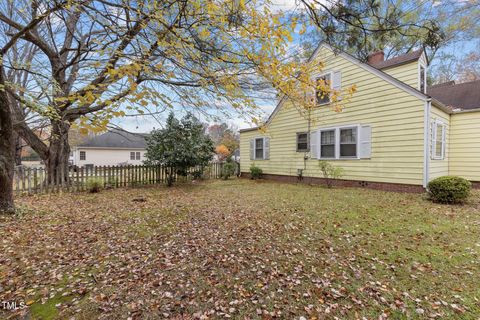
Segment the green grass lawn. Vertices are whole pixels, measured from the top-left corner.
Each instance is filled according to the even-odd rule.
[[[20,217],[0,217],[0,301],[24,301],[29,306],[15,313],[2,311],[4,316],[17,316],[27,313],[34,319],[91,319],[99,317],[107,319],[154,319],[168,317],[179,319],[213,318],[266,319],[274,318],[291,319],[303,317],[307,319],[386,319],[437,318],[480,319],[480,193],[476,190],[467,204],[454,206],[429,203],[423,195],[395,193],[350,188],[327,189],[323,187],[247,180],[231,180],[176,186],[170,189],[159,187],[108,190],[97,194],[83,193],[24,197],[17,199],[25,213]]]

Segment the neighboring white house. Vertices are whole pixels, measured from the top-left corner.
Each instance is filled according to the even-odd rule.
[[[146,134],[132,133],[117,129],[105,133],[91,138],[87,141],[73,148],[70,160],[73,165],[80,167],[88,165],[98,166],[135,165],[141,165],[145,159],[146,148],[146,142],[145,140]]]

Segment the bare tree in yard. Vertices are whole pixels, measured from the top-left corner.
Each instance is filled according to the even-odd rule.
[[[7,89],[8,85],[8,81],[5,63],[7,54],[17,42],[21,38],[28,34],[32,30],[41,23],[43,19],[51,13],[60,8],[62,4],[52,2],[50,7],[46,7],[42,13],[35,14],[27,24],[20,26],[6,38],[2,42],[0,46],[0,213],[10,213],[14,211],[13,194],[13,174],[15,159],[15,134],[13,130],[13,122],[12,107],[15,103],[11,94],[9,94]],[[4,15],[0,14],[0,18]]]
[[[201,109],[216,107],[224,111],[229,107],[251,115],[255,102],[246,92],[267,83],[285,94],[292,90],[293,74],[298,71],[295,65],[282,63],[280,59],[282,48],[289,37],[292,27],[267,11],[263,13],[255,2],[215,1],[91,1],[69,1],[66,7],[45,17],[42,23],[37,24],[16,41],[33,46],[36,54],[26,64],[12,63],[4,67],[18,71],[27,71],[30,82],[27,88],[18,82],[7,83],[5,90],[16,103],[10,103],[15,121],[14,128],[45,162],[49,181],[56,182],[66,180],[70,148],[68,142],[69,129],[74,123],[87,130],[105,129],[109,121],[116,116],[122,116],[131,110],[142,113],[149,106],[185,106]],[[15,32],[21,30],[33,19],[42,6],[34,0],[5,3],[0,9],[0,22]],[[48,143],[41,140],[24,119],[23,105],[47,120],[51,133]]]

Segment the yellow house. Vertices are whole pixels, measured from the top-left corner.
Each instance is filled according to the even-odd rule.
[[[313,63],[322,61],[324,65],[321,73],[313,75],[317,78],[327,79],[332,88],[345,88],[355,84],[357,91],[346,104],[342,112],[335,112],[329,105],[329,99],[320,100],[308,119],[299,113],[286,98],[282,99],[266,122],[262,130],[252,128],[240,130],[241,174],[248,176],[249,168],[253,165],[262,168],[265,178],[290,181],[321,182],[323,177],[318,160],[326,160],[335,166],[343,168],[343,175],[337,184],[409,191],[422,190],[432,178],[447,175],[458,175],[480,183],[480,82],[474,84],[476,90],[464,85],[447,84],[427,88],[426,77],[428,62],[424,51],[420,50],[384,61],[383,51],[370,55],[368,63],[364,63],[323,43],[316,50],[311,59]]]

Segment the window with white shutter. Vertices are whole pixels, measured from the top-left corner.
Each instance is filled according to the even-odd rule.
[[[352,127],[350,128],[341,128],[340,131],[340,158],[353,158],[357,157],[357,127]]]
[[[263,140],[263,145],[264,149],[263,158],[264,160],[268,160],[269,159],[270,149],[270,139],[268,137],[264,137]]]
[[[334,71],[332,74],[332,89],[337,92],[338,98],[336,99],[341,100],[341,86],[342,88],[341,81],[341,72],[339,71]]]
[[[445,156],[446,138],[446,127],[444,123],[438,120],[435,120],[432,127],[432,159],[437,160],[443,160]]]
[[[255,139],[250,139],[250,160],[255,160]]]
[[[250,140],[250,159],[253,160],[267,160],[269,159],[270,147],[270,139],[267,137],[258,137]]]
[[[337,130],[334,129],[330,130],[326,130],[320,131],[320,158],[323,159],[329,159],[336,158],[336,131]]]
[[[310,158],[314,159],[318,159],[318,150],[319,141],[318,137],[319,135],[319,131],[314,131],[310,132]]]
[[[334,127],[322,129],[312,132],[311,137],[311,159],[367,159],[371,158],[371,126],[367,125],[361,125],[357,124],[355,125]],[[318,137],[316,140],[315,137],[318,132]],[[314,156],[318,153],[318,157]]]
[[[330,73],[326,73],[322,75],[321,75],[316,78],[316,89],[315,93],[316,99],[316,104],[319,105],[326,104],[330,102],[330,91],[332,87],[332,74]]]
[[[372,135],[371,130],[371,126],[367,125],[362,125],[358,128],[360,128],[359,141],[359,157],[362,159],[367,159],[371,158],[371,139]]]

